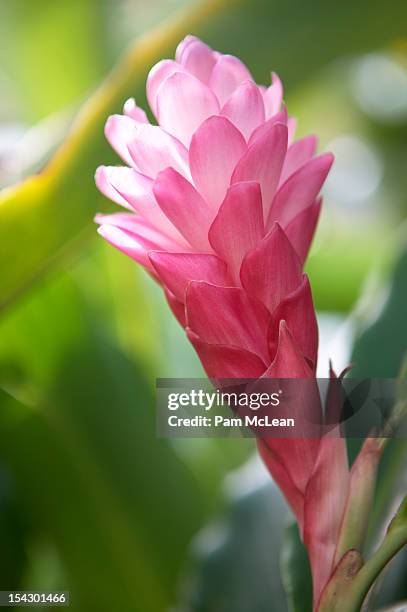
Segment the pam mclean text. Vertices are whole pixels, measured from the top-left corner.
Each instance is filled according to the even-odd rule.
[[[221,415],[217,415],[213,417],[199,415],[189,418],[172,415],[168,417],[168,424],[170,427],[191,428],[227,427],[227,428],[247,426],[248,427],[295,427],[295,418],[272,418],[267,415],[263,416],[253,415],[246,415],[243,417],[225,417]]]

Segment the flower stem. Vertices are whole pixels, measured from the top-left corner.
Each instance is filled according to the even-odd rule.
[[[382,543],[371,558],[356,571],[352,571],[352,566],[355,566],[355,560],[349,555],[358,555],[357,551],[349,551],[343,558],[328,584],[318,608],[319,612],[343,612],[359,612],[367,594],[379,574],[402,547],[407,544],[407,495],[392,522]]]
[[[344,597],[345,609],[350,612],[359,612],[365,598],[370,588],[377,577],[387,564],[402,547],[407,544],[407,526],[396,530],[387,536],[382,544],[373,556],[361,569],[358,573]]]

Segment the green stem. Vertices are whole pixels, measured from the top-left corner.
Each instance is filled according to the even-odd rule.
[[[387,564],[407,542],[407,526],[390,531],[383,542],[372,557],[367,561],[356,575],[342,599],[341,604],[348,612],[359,612],[365,598],[371,586],[381,572]]]
[[[371,510],[376,481],[377,468],[384,446],[385,439],[373,438],[367,438],[351,469],[348,495],[334,559],[335,568],[345,553],[350,549],[362,550],[368,524],[368,518]]]
[[[323,592],[318,608],[318,612],[359,612],[368,593],[375,580],[388,563],[407,542],[407,495],[403,501],[397,513],[390,524],[386,535],[382,543],[371,558],[364,564],[359,552],[353,549],[346,552],[338,564],[335,571]]]

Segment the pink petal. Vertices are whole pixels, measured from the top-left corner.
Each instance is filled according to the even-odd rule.
[[[214,53],[211,48],[195,37],[190,36],[177,46],[176,57],[177,61],[189,72],[208,85],[212,71],[212,70],[216,62],[216,58]]]
[[[108,224],[102,224],[98,229],[98,233],[116,248],[142,265],[150,271],[154,271],[149,261],[147,254],[152,245],[146,240],[140,239],[133,234],[126,231],[114,225]]]
[[[230,187],[215,219],[209,231],[209,241],[216,252],[228,265],[236,284],[240,284],[239,272],[242,261],[247,252],[255,247],[262,239],[264,235],[264,228],[261,193],[259,184],[253,182],[235,183]]]
[[[283,87],[281,81],[276,73],[272,73],[272,85],[264,92],[263,96],[264,100],[265,112],[266,119],[268,119],[280,111],[281,106],[283,97]]]
[[[282,491],[286,498],[291,508],[297,519],[298,524],[301,532],[303,527],[303,495],[294,484],[289,472],[287,470],[286,466],[279,455],[273,448],[275,440],[268,441],[259,436],[257,443],[260,455],[273,478],[276,483]],[[287,445],[292,445],[294,441],[287,439]]]
[[[196,41],[201,40],[196,37],[197,36],[192,35],[188,35],[184,37],[184,38],[178,45],[176,49],[175,56],[176,61],[179,63],[181,62],[181,58],[186,48],[191,44]]]
[[[168,289],[164,288],[164,293],[171,310],[178,321],[182,327],[186,328],[185,306],[184,304],[175,298],[175,297]]]
[[[97,187],[102,194],[111,200],[120,205],[131,210],[132,206],[119,194],[115,188],[111,185],[109,177],[109,167],[103,166],[97,168],[95,175],[95,182]]]
[[[280,180],[280,185],[284,182],[297,170],[312,158],[315,153],[317,145],[317,138],[314,136],[308,136],[291,144],[288,149],[283,168],[282,174]]]
[[[108,117],[105,126],[105,135],[111,146],[122,159],[130,166],[134,166],[133,160],[128,150],[127,145],[134,135],[134,131],[137,124],[133,119],[127,116],[115,114]]]
[[[108,185],[109,189],[116,192],[130,207],[141,215],[160,231],[170,236],[177,241],[179,247],[188,248],[188,244],[179,233],[159,207],[152,192],[153,186],[153,180],[131,168],[123,167],[100,167],[98,170],[98,185]]]
[[[240,348],[229,346],[210,344],[204,342],[193,332],[187,329],[187,334],[197,353],[209,378],[216,379],[245,378],[256,378],[260,376],[266,367],[257,355]]]
[[[148,74],[146,87],[148,103],[155,117],[158,118],[157,105],[157,93],[160,87],[166,78],[177,72],[185,72],[185,69],[177,61],[166,59],[155,64]]]
[[[301,260],[302,264],[304,264],[308,254],[319,218],[322,202],[322,198],[317,200],[310,206],[301,212],[291,220],[285,229],[286,234]]]
[[[209,84],[210,87],[218,99],[220,106],[223,106],[238,86],[245,80],[253,80],[253,78],[245,65],[237,58],[231,55],[221,55],[218,59],[213,69]]]
[[[313,372],[295,342],[284,321],[281,321],[277,354],[273,362],[263,376],[264,378],[281,379],[308,379],[307,382],[298,383],[298,388],[291,385],[296,391],[290,401],[290,396],[286,400],[287,415],[295,419],[296,433],[298,432],[298,439],[292,440],[278,439],[266,439],[267,444],[280,459],[290,476],[294,485],[301,493],[305,492],[314,467],[318,452],[320,439],[307,439],[302,436],[310,435],[310,423],[321,423],[321,407],[318,388]]]
[[[192,135],[197,129],[208,117],[218,114],[220,109],[216,98],[209,88],[193,75],[177,72],[168,77],[160,87],[157,94],[157,108],[159,123],[163,128],[182,142],[185,146],[189,147]]]
[[[238,86],[221,110],[221,115],[226,117],[237,127],[247,140],[253,132],[265,119],[264,102],[260,91],[257,85],[252,81],[245,81]]]
[[[155,178],[160,171],[168,167],[172,167],[187,177],[189,176],[188,161],[188,153],[184,146],[176,139],[157,126],[142,124],[138,124],[128,145],[129,150],[133,161],[141,172],[147,176]]]
[[[265,133],[254,141],[245,154],[240,160],[233,173],[231,181],[233,183],[245,181],[255,181],[260,183],[262,195],[264,219],[267,219],[273,197],[278,185],[287,147],[287,127],[282,124],[275,124]]]
[[[302,354],[310,360],[316,368],[318,344],[318,330],[308,277],[304,276],[302,283],[294,292],[289,295],[280,303],[272,314],[272,320],[269,331],[269,340],[270,354],[275,356],[278,346],[280,321],[284,320]]]
[[[269,360],[269,356],[266,338],[268,325],[270,320],[270,314],[262,304],[249,298],[241,288],[221,287],[199,281],[192,281],[188,287],[186,302],[187,326],[200,337],[203,342],[238,347],[249,351],[259,356],[266,364]]]
[[[124,200],[127,207],[137,210],[140,205],[140,201],[142,206],[151,206],[153,198],[152,190],[153,180],[131,168],[121,166],[100,166],[97,171],[97,184],[102,188],[116,193],[118,197]]]
[[[297,288],[301,281],[302,276],[301,263],[291,244],[280,226],[276,224],[267,236],[262,240],[258,246],[246,255],[242,263],[240,276],[243,288],[253,297],[263,302],[268,308],[272,312],[283,299]]]
[[[287,325],[286,321],[280,321],[279,328],[278,347],[274,360],[264,375],[265,378],[313,379],[314,375],[313,371],[309,365]],[[315,419],[312,419],[312,422],[319,422]]]
[[[179,251],[179,245],[174,239],[158,230],[146,219],[138,215],[128,213],[100,214],[95,215],[95,221],[101,225],[107,225],[116,227],[125,231],[129,234],[131,234],[143,244],[147,250],[158,250]]]
[[[157,230],[145,219],[137,215],[125,213],[117,213],[109,215],[97,214],[94,220],[101,225],[98,232],[117,248],[145,267],[156,278],[155,271],[151,264],[148,254],[151,250],[161,249],[170,251],[179,251],[180,245],[170,237]]]
[[[172,168],[168,168],[160,173],[155,181],[153,190],[157,201],[161,209],[172,223],[192,246],[197,249],[205,252],[212,251],[208,240],[208,233],[212,220],[212,216],[209,208],[201,196],[189,182]]]
[[[288,137],[288,143],[291,144],[294,140],[295,135],[297,127],[297,120],[295,117],[291,117],[287,119]]]
[[[213,284],[224,285],[228,284],[227,268],[225,263],[216,256],[209,254],[183,253],[166,253],[156,251],[149,254],[150,260],[163,283],[173,294],[178,300],[184,303],[187,286],[193,280],[202,280]]]
[[[257,128],[252,134],[249,140],[248,144],[249,146],[254,143],[257,139],[267,133],[271,127],[277,123],[281,123],[286,125],[288,121],[288,117],[286,108],[284,107],[280,112],[276,114],[271,118],[266,121]]]
[[[328,153],[312,159],[300,168],[293,174],[286,181],[278,190],[272,204],[269,217],[267,221],[267,228],[274,222],[277,221],[285,228],[291,220],[301,212],[313,204],[325,180],[333,161],[333,155]]]
[[[143,109],[137,106],[134,98],[130,98],[124,103],[123,111],[124,115],[129,117],[138,122],[143,123],[150,123],[145,112]]]
[[[314,605],[316,605],[322,591],[333,569],[333,562],[338,535],[345,505],[349,486],[349,473],[345,438],[339,437],[325,437],[321,440],[320,448],[312,476],[306,490],[304,505],[304,541],[309,554],[313,578],[313,591]]]
[[[189,154],[191,173],[195,185],[215,214],[224,198],[229,185],[233,170],[246,149],[246,143],[241,133],[225,117],[211,117],[197,130],[192,139]]]

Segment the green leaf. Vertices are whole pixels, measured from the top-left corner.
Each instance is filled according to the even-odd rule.
[[[403,601],[400,601],[396,604],[393,606],[384,608],[380,608],[380,610],[375,611],[378,612],[404,612],[407,608],[407,600]]]
[[[384,277],[393,258],[394,244],[394,231],[389,226],[385,229],[381,226],[377,227],[373,224],[365,228],[361,236],[361,227],[357,224],[339,224],[335,218],[329,219],[327,214],[326,222],[318,228],[316,238],[316,248],[312,249],[306,265],[306,271],[309,276],[317,310],[326,311],[348,311],[358,298],[369,273],[374,270],[377,276]],[[376,246],[372,255],[372,244]]]
[[[281,570],[283,582],[287,598],[289,612],[309,612],[312,608],[312,579],[308,555],[299,535],[297,523],[291,523],[285,530],[283,543],[281,561]]]
[[[1,3],[0,35],[2,42],[2,52],[0,60],[1,71],[12,80],[13,93],[18,99],[17,110],[20,118],[30,123],[38,120],[77,101],[91,87],[102,77],[108,66],[108,57],[104,35],[104,12],[101,8],[99,0],[71,0],[67,2],[53,2],[53,0],[39,0],[35,4],[28,0],[14,0],[10,3]]]
[[[394,534],[395,531],[400,530],[407,530],[407,495],[401,503],[398,511],[395,516],[392,520],[388,528],[388,534]]]
[[[389,378],[398,376],[406,352],[407,342],[407,329],[405,323],[405,316],[407,300],[407,251],[405,251],[397,262],[391,284],[389,296],[377,320],[359,336],[355,344],[352,357],[353,368],[352,377],[361,378],[366,376],[375,377]]]
[[[13,479],[6,466],[0,462],[0,523],[1,545],[0,568],[0,589],[7,590],[17,590],[23,578],[26,562],[25,541],[29,533],[29,526],[24,522],[21,511],[18,505],[18,500],[14,486]],[[2,393],[0,389],[0,398]]]
[[[355,365],[351,375],[359,378],[367,376],[386,377],[396,377],[400,371],[407,344],[407,336],[404,323],[407,300],[407,251],[400,256],[391,279],[389,295],[378,316],[369,326],[359,333],[355,344],[351,361]],[[388,520],[389,512],[394,511],[393,504],[405,491],[405,481],[404,476],[407,457],[407,446],[404,439],[388,439],[386,447],[379,465],[376,492],[371,511],[371,518],[369,522],[367,551],[372,552],[377,546],[385,526],[384,521]],[[375,587],[372,599],[373,606],[388,605],[398,598],[403,598],[407,596],[406,588],[405,553],[402,552],[396,557]],[[350,440],[351,454],[355,455],[359,441]],[[374,297],[370,296],[370,304]]]
[[[37,291],[2,321],[1,379],[20,401],[3,392],[0,410],[0,462],[9,473],[17,493],[16,502],[25,519],[29,519],[42,539],[52,543],[65,573],[67,591],[71,590],[77,609],[110,612],[115,609],[155,611],[167,609],[174,599],[178,576],[190,539],[202,522],[205,508],[198,483],[167,441],[156,439],[152,389],[143,371],[119,349],[112,334],[100,322],[100,314],[90,309],[76,283],[84,272],[82,266],[81,273],[62,277]]]
[[[286,514],[286,505],[277,487],[272,482],[258,487],[253,487],[249,492],[235,493],[229,503],[223,518],[207,526],[200,535],[193,549],[195,569],[190,572],[187,583],[189,587],[181,605],[196,612],[246,612],[250,610],[257,612],[268,612],[272,607],[280,612],[287,610],[284,591],[281,581],[279,566],[279,557]],[[247,466],[239,470],[233,478],[238,488],[242,486],[243,471]],[[253,460],[247,465],[253,465]]]
[[[369,327],[360,332],[356,340],[351,361],[354,365],[351,375],[356,378],[371,377],[397,377],[403,364],[407,343],[407,334],[404,323],[407,300],[407,251],[402,253],[395,267],[394,273],[391,279],[389,295],[378,316]],[[397,484],[406,461],[407,448],[404,440],[389,440],[379,467],[377,492],[373,510],[373,528],[370,535],[382,529],[383,518],[387,513],[390,501],[395,496],[402,483]],[[356,449],[355,440],[351,442],[353,456]]]

